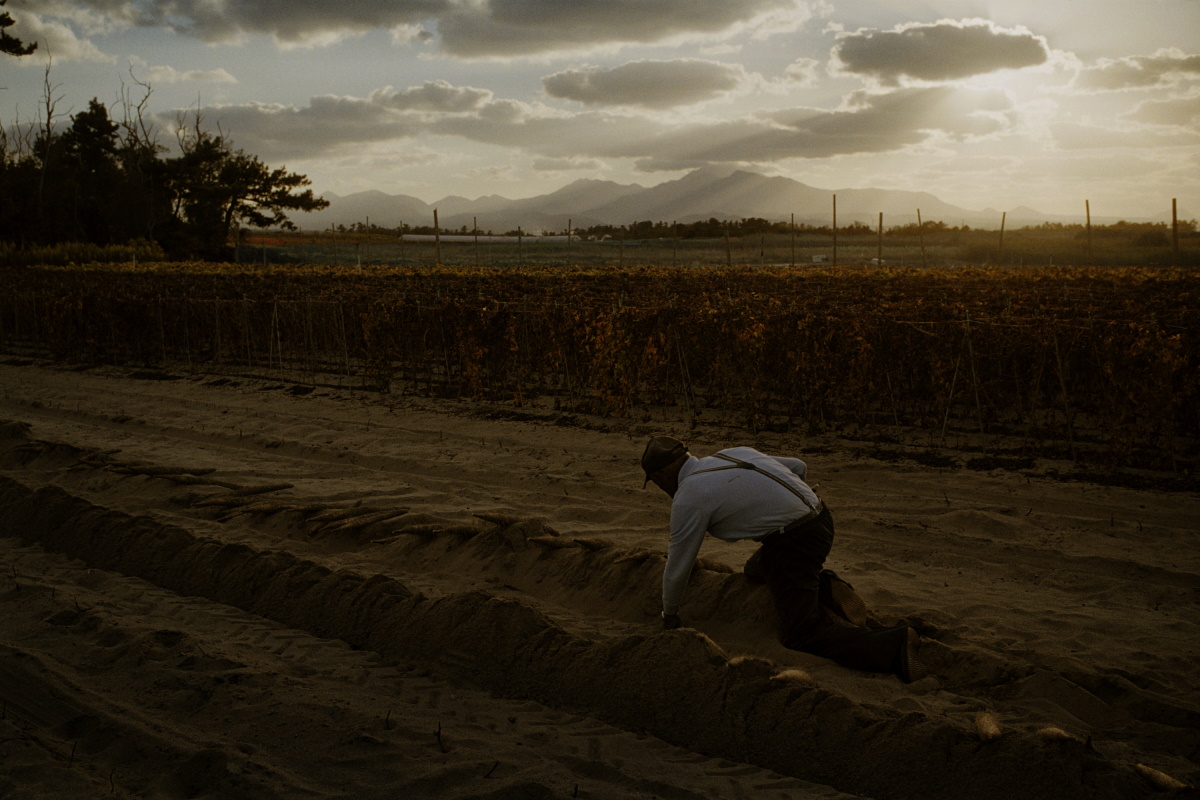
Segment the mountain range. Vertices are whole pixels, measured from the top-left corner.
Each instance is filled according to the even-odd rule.
[[[368,191],[346,195],[324,194],[331,206],[295,219],[301,227],[320,230],[368,221],[381,227],[432,226],[435,208],[442,231],[478,228],[498,234],[519,228],[529,233],[556,232],[602,225],[625,225],[638,221],[687,223],[710,219],[764,218],[773,221],[789,221],[794,213],[796,224],[830,225],[836,194],[838,227],[860,222],[875,229],[882,211],[885,228],[917,222],[918,209],[923,221],[940,221],[952,226],[967,224],[975,228],[999,228],[1003,213],[992,209],[972,210],[949,204],[926,192],[876,189],[818,189],[785,177],[770,177],[742,170],[703,168],[651,188],[590,179],[577,180],[550,194],[514,200],[491,194],[474,200],[452,195],[431,204],[411,196]],[[1024,206],[1005,211],[1005,226],[1011,228],[1048,222],[1082,222],[1082,218],[1048,215]],[[1117,221],[1093,218],[1094,225]]]

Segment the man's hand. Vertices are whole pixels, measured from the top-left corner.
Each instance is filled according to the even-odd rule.
[[[677,614],[669,614],[663,613],[662,616],[664,630],[671,630],[679,628],[682,623],[680,616]]]

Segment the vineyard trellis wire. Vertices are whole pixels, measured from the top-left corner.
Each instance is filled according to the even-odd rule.
[[[390,392],[528,402],[550,397],[561,410],[625,416],[647,406],[676,406],[693,419],[708,414],[752,428],[815,431],[870,426],[1006,435],[1040,449],[1127,465],[1191,469],[1200,435],[1200,365],[1195,274],[1169,269],[982,268],[947,270],[639,267],[627,269],[513,268],[248,268],[231,265],[161,264],[135,267],[22,268],[5,270],[10,291],[0,298],[0,347],[10,352],[87,363],[116,363],[267,372],[312,384],[335,379]]]

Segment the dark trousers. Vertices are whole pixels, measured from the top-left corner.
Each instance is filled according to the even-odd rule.
[[[779,617],[781,642],[788,648],[828,658],[844,666],[872,672],[890,672],[895,670],[901,649],[906,646],[907,628],[903,626],[880,628],[857,627],[832,618],[819,604],[820,573],[833,542],[834,528],[831,512],[826,508],[820,515],[797,530],[772,536],[763,541],[761,552],[761,566]]]

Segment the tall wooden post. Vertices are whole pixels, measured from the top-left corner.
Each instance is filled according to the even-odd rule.
[[[878,265],[883,266],[882,251],[883,238],[882,240],[883,231],[882,227],[883,223],[883,212],[879,212],[878,221],[878,233],[877,256]]]
[[[999,235],[998,248],[997,263],[1002,262],[1003,246],[1003,242],[1006,218],[1006,212],[1003,212]]]
[[[442,265],[442,254],[440,240],[440,227],[438,219],[438,212],[436,208],[433,211],[435,235],[436,261],[438,265]]]
[[[1093,259],[1092,240],[1092,230],[1090,216],[1090,201],[1085,200],[1086,226],[1087,258],[1088,266],[1092,266]]]
[[[790,263],[791,267],[795,268],[795,228],[794,213],[791,214],[790,231],[791,255]]]
[[[919,208],[918,207],[917,212],[918,228],[919,242],[922,259],[922,266],[927,268],[926,253],[923,238],[923,225]]]
[[[837,230],[836,207],[836,194],[833,195],[832,212],[832,242],[833,246],[832,255],[832,260],[833,266],[837,266]]]
[[[1173,263],[1177,268],[1179,264],[1179,248],[1178,231],[1177,208],[1177,198],[1172,198],[1172,227],[1173,249]]]

